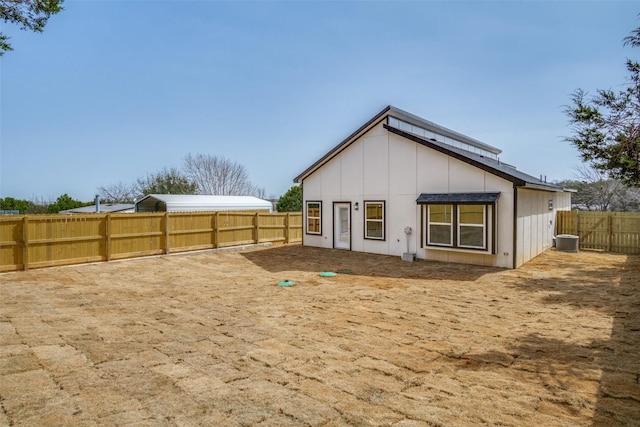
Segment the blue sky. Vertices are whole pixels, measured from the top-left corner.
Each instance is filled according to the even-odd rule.
[[[180,166],[184,155],[202,153],[227,157],[244,165],[254,183],[266,189],[267,195],[281,196],[292,184],[292,179],[372,116],[390,104],[504,150],[500,158],[535,176],[546,175],[548,180],[572,178],[580,161],[576,150],[562,139],[571,133],[562,110],[573,90],[619,89],[627,77],[625,58],[639,58],[640,50],[622,46],[622,39],[639,25],[640,2],[412,1],[295,2],[151,1],[66,1],[62,12],[51,18],[42,35],[24,31],[5,23],[1,28],[16,49],[0,58],[0,197],[53,200],[63,193],[84,201],[91,201],[99,186],[127,183],[164,167]]]

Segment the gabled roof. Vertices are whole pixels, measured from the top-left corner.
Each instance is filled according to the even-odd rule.
[[[501,150],[472,138],[431,122],[392,106],[387,106],[353,133],[295,178],[293,182],[300,182],[336,156],[370,129],[383,122],[386,130],[477,167],[520,186],[549,191],[562,191],[563,188],[543,181],[535,177],[519,171],[514,167],[499,161],[498,156]],[[398,120],[387,120],[390,117]]]

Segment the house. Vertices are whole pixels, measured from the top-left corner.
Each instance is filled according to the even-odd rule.
[[[555,227],[555,213],[559,210],[571,210],[571,192],[522,172],[499,160],[501,150],[389,105],[301,173],[294,181],[302,184],[304,223],[303,245],[373,253],[415,257],[424,259],[511,268],[516,268],[552,246]]]
[[[242,210],[261,211],[272,212],[272,202],[251,196],[202,195],[182,195],[152,194],[144,197],[135,203],[135,212],[182,212],[205,211],[235,211]]]

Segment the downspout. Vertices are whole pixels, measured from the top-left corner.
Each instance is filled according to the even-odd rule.
[[[518,198],[517,185],[515,182],[513,185],[514,202],[513,207],[513,237],[512,260],[512,268],[514,269],[516,268],[517,252],[517,231],[518,209]]]

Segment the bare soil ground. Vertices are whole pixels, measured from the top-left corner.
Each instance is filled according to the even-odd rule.
[[[343,425],[442,426],[509,425],[638,425],[640,420],[640,257],[584,252],[574,254],[549,251],[515,271],[423,261],[408,264],[394,257],[294,246],[285,246],[238,252],[204,253],[0,274],[0,425],[102,425],[339,426]],[[289,279],[298,283],[292,287],[278,287],[277,282]],[[319,277],[320,271],[343,271],[335,277]]]

